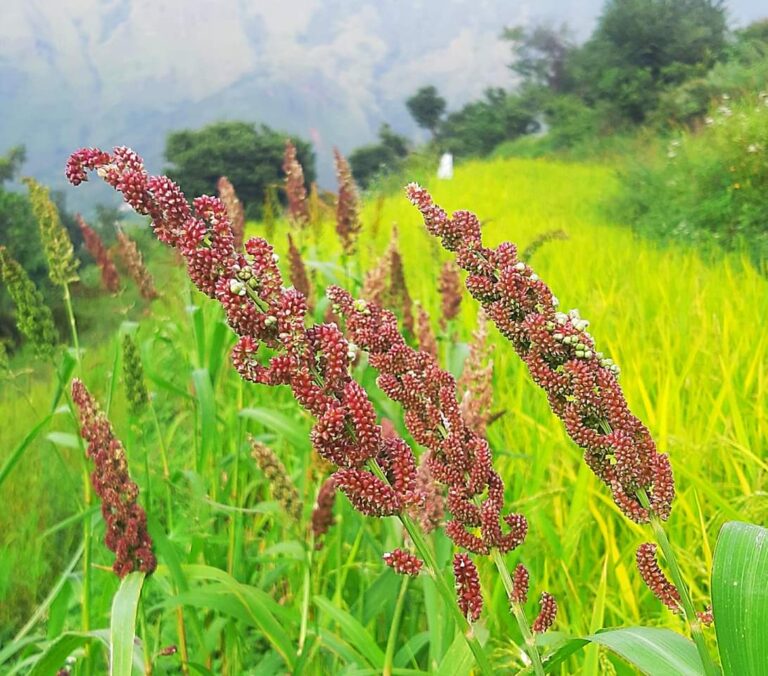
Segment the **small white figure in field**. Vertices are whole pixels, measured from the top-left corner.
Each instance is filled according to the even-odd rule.
[[[439,179],[448,180],[453,178],[453,157],[450,152],[446,152],[441,155],[437,172],[437,178]]]

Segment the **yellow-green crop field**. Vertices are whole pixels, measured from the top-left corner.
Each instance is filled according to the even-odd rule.
[[[130,323],[95,341],[84,331],[85,357],[79,374],[109,413],[117,434],[127,446],[130,465],[157,537],[159,569],[146,583],[139,623],[145,661],[159,673],[182,673],[178,655],[157,657],[165,646],[185,647],[196,673],[424,673],[470,673],[473,664],[429,578],[401,579],[381,563],[381,554],[403,544],[396,520],[363,518],[339,495],[336,500],[336,523],[309,564],[305,553],[306,525],[324,469],[313,455],[308,437],[311,422],[286,389],[243,384],[228,362],[233,339],[214,302],[193,291],[171,259],[158,245],[149,262],[163,293],[150,307],[125,294],[110,300],[103,309]],[[609,221],[605,204],[617,188],[613,170],[598,166],[515,159],[464,163],[449,182],[421,176],[441,206],[478,213],[488,245],[512,240],[522,249],[544,231],[565,230],[568,239],[546,242],[529,263],[558,296],[563,309],[579,308],[601,350],[621,366],[620,381],[630,406],[671,459],[678,493],[666,528],[699,610],[710,603],[709,573],[718,529],[728,519],[764,524],[768,516],[768,280],[738,254],[703,255],[680,244],[663,247],[633,235],[628,226]],[[497,469],[506,482],[506,509],[525,513],[530,523],[526,543],[505,557],[510,571],[519,560],[531,571],[530,617],[540,590],[552,592],[560,606],[556,624],[543,643],[619,625],[666,626],[685,633],[684,622],[661,605],[645,587],[635,567],[635,548],[650,537],[648,528],[626,520],[587,466],[507,341],[493,327],[494,410],[504,413],[487,431]],[[20,634],[43,642],[65,630],[83,630],[83,528],[92,525],[88,628],[108,628],[110,605],[118,583],[109,569],[112,555],[103,547],[101,516],[82,494],[84,465],[71,416],[64,401],[0,486],[0,643]],[[425,231],[420,215],[400,192],[365,201],[359,256],[344,265],[330,218],[306,238],[304,259],[313,270],[317,294],[331,281],[356,289],[388,244],[396,223],[410,295],[431,314],[444,365],[458,374],[477,318],[477,304],[465,291],[459,317],[440,330],[439,269],[448,256]],[[2,385],[0,465],[48,411],[57,385],[52,369],[29,360],[12,364],[19,375]],[[497,673],[512,673],[521,666],[520,636],[495,566],[478,556],[486,607],[476,631],[488,647]],[[304,523],[293,523],[274,502],[270,486],[252,460],[246,434],[250,432],[270,445],[282,460],[304,500]],[[135,330],[154,404],[140,419],[127,414],[118,333]],[[558,667],[566,674],[632,673],[618,658],[600,654],[593,644]],[[379,409],[405,435],[400,409],[376,390],[373,371],[362,363],[356,367]],[[105,673],[106,653],[97,642],[80,649],[73,673]],[[432,536],[438,559],[450,577],[450,542],[440,532]],[[305,652],[297,663],[285,659],[303,630],[307,633]],[[274,226],[276,249],[285,254],[288,223],[280,220]],[[250,223],[249,235],[264,235],[264,224]]]

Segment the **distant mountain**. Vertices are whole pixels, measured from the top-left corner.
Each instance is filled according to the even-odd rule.
[[[332,184],[331,148],[337,144],[344,152],[373,139],[381,122],[388,121],[397,130],[413,136],[419,135],[402,102],[419,86],[434,83],[454,108],[479,95],[487,86],[513,86],[508,45],[498,39],[503,27],[543,19],[568,22],[580,38],[588,36],[602,0],[528,2],[505,0],[165,0],[4,0],[0,5],[0,151],[23,142],[29,151],[25,171],[58,188],[64,188],[63,165],[69,152],[82,145],[130,145],[146,158],[151,172],[162,169],[162,150],[168,130],[197,127],[217,119],[244,119],[308,137],[316,144],[320,182]],[[108,190],[67,191],[68,203],[81,209],[96,200],[113,200]],[[741,0],[745,19],[751,18],[751,2]]]

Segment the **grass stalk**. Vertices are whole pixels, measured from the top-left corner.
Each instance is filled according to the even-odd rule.
[[[681,598],[683,612],[705,672],[706,676],[718,676],[722,673],[712,657],[707,647],[700,620],[695,610],[687,583],[684,578],[675,554],[661,520],[651,509],[650,502],[646,492],[642,490],[637,493],[641,503],[651,514],[650,523],[657,543],[661,549],[673,582],[677,588]]]
[[[179,650],[181,661],[181,668],[183,676],[189,676],[189,657],[186,636],[186,632],[182,606],[178,606],[176,609],[176,618],[177,632],[179,643]]]
[[[82,367],[78,333],[69,286],[65,284],[63,288],[63,293],[64,303],[70,328],[73,346],[79,372]]]
[[[300,630],[297,655],[301,656],[303,652],[307,635],[309,611],[311,591],[311,573],[313,562],[313,555],[315,544],[314,534],[310,532],[307,548],[302,587],[302,596],[301,613]]]
[[[142,638],[141,642],[144,661],[144,672],[145,676],[151,676],[153,672],[152,660],[149,649],[148,640],[148,631],[145,604],[140,600],[140,613],[139,618]]]
[[[467,643],[475,658],[478,667],[483,674],[493,674],[488,658],[473,631],[471,625],[459,609],[454,592],[449,588],[440,572],[436,559],[419,526],[406,513],[400,513],[398,517],[424,563],[446,605],[450,610]],[[375,475],[383,481],[387,481],[386,476],[377,463],[373,460],[370,466]]]
[[[83,576],[81,606],[81,628],[84,633],[90,631],[91,625],[91,566],[92,544],[92,518],[84,518],[83,523]],[[79,339],[70,290],[68,284],[63,284],[63,298],[69,324],[78,373],[82,372],[82,365]],[[92,495],[89,472],[85,453],[82,453],[83,473],[83,497],[84,509],[88,510],[92,502]],[[90,651],[87,645],[85,665],[86,675],[90,672]],[[77,415],[70,397],[66,396],[74,420],[77,421]]]
[[[393,615],[388,636],[385,652],[385,657],[382,672],[383,676],[392,676],[393,663],[399,630],[403,612],[408,584],[410,579],[408,575],[403,575],[402,580]]]
[[[523,608],[520,604],[513,601],[514,591],[513,582],[502,556],[498,549],[493,548],[491,556],[501,577],[514,616],[516,620],[525,644],[525,651],[534,669],[536,676],[544,676],[544,671],[540,655],[535,643],[535,638],[531,629]]]
[[[410,517],[402,513],[399,518],[413,543],[420,557],[424,562],[427,570],[434,581],[437,589],[454,618],[466,641],[475,659],[480,673],[489,675],[494,673],[487,656],[474,633],[471,625],[461,612],[457,604],[454,592],[450,589],[441,573],[434,555],[427,543],[419,526],[412,521]]]
[[[167,456],[167,451],[166,446],[155,407],[151,397],[149,398],[149,406],[152,416],[155,429],[157,435],[163,469],[164,482],[166,487],[166,514],[169,532],[173,531],[173,524],[171,492],[170,473]]]

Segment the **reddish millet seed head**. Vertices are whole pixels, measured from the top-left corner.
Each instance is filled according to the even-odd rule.
[[[434,359],[438,359],[438,347],[436,338],[432,328],[430,318],[428,314],[421,305],[418,304],[416,318],[416,335],[418,344],[420,351],[424,352],[432,356]]]
[[[101,272],[102,284],[106,290],[111,293],[115,293],[119,290],[120,284],[119,275],[111,256],[99,234],[91,227],[88,224],[79,212],[75,217],[77,224],[81,231],[85,247],[94,259]]]
[[[367,272],[365,278],[361,295],[365,300],[377,304],[384,304],[388,289],[390,275],[391,261],[389,254],[386,254],[379,259],[374,267]]]
[[[116,554],[113,570],[121,578],[133,571],[140,571],[149,574],[155,570],[157,563],[152,549],[153,544],[147,530],[146,514],[137,501],[138,488],[129,475],[125,451],[120,441],[115,437],[110,422],[79,378],[72,381],[72,398],[79,410],[79,418],[82,437],[87,441],[87,455],[95,465],[90,477],[95,492],[102,501],[102,513],[106,526],[105,545]]]
[[[422,456],[419,463],[416,476],[416,491],[419,497],[419,502],[412,507],[410,515],[418,521],[423,531],[428,534],[442,525],[445,515],[445,501],[441,491],[431,472],[429,463],[430,451],[426,451]]]
[[[443,266],[440,274],[438,287],[441,295],[441,306],[442,310],[441,325],[444,329],[447,324],[458,316],[460,310],[462,297],[461,294],[462,284],[458,268],[453,261],[447,261]]]
[[[475,622],[480,616],[483,606],[483,602],[478,572],[475,565],[467,554],[461,553],[454,554],[453,568],[456,586],[457,602],[462,612],[470,622]]]
[[[345,255],[352,255],[356,248],[357,238],[361,228],[360,215],[359,196],[349,163],[336,147],[334,153],[335,163],[339,189],[338,192],[336,218],[336,231],[339,237]]]
[[[390,282],[389,293],[386,299],[387,303],[379,304],[399,309],[405,331],[412,335],[414,331],[413,302],[408,287],[405,275],[405,268],[398,241],[398,228],[393,227],[390,243],[386,254],[389,258],[389,266]]]
[[[287,198],[289,220],[300,228],[305,228],[309,222],[309,213],[303,168],[298,160],[296,148],[290,139],[286,139],[283,166],[285,177],[285,190]]]
[[[289,265],[289,276],[291,283],[295,289],[305,296],[310,313],[313,307],[312,296],[312,288],[309,276],[301,254],[290,232],[288,236],[289,249],[288,253]]]
[[[121,260],[123,265],[128,271],[129,275],[138,286],[142,297],[150,301],[156,299],[158,296],[152,276],[144,263],[142,255],[135,241],[129,238],[121,228],[118,228],[116,233],[118,245],[117,247],[118,255]]]
[[[322,546],[322,539],[334,524],[335,520],[333,511],[337,487],[334,477],[332,476],[324,481],[320,489],[312,512],[311,521],[311,527],[315,541],[315,547],[319,550]]]
[[[657,549],[656,543],[643,543],[637,548],[636,557],[637,566],[641,576],[647,586],[658,599],[672,611],[678,613],[682,612],[680,593],[673,583],[669,581],[659,566],[656,555]]]
[[[412,577],[417,577],[424,563],[413,554],[404,550],[397,548],[390,552],[386,553],[382,557],[385,563],[397,573],[403,575],[408,575]]]
[[[520,562],[516,567],[513,576],[513,590],[510,601],[519,605],[526,603],[528,596],[530,576],[526,567]]]
[[[535,619],[532,625],[532,629],[534,633],[544,633],[553,625],[557,614],[557,604],[553,596],[546,592],[542,592],[539,603],[540,605],[540,611],[538,615]]]
[[[217,184],[217,188],[220,198],[225,205],[234,237],[235,250],[242,250],[244,240],[245,224],[245,213],[243,205],[237,195],[233,185],[226,176],[221,176]]]
[[[708,606],[704,611],[697,612],[697,616],[699,620],[703,625],[707,626],[711,626],[714,622],[714,617],[712,607]]]
[[[569,435],[584,451],[587,464],[612,492],[615,502],[629,518],[639,523],[649,522],[651,511],[664,520],[669,515],[674,494],[674,482],[667,456],[658,452],[648,430],[630,411],[617,380],[618,368],[596,349],[594,340],[587,330],[589,324],[575,309],[566,313],[558,310],[558,301],[549,288],[527,264],[518,258],[516,246],[506,242],[493,249],[483,247],[479,220],[471,212],[457,211],[451,217],[433,202],[429,192],[412,183],[406,189],[409,199],[420,211],[428,232],[441,240],[444,248],[455,253],[457,264],[467,272],[466,286],[527,366],[534,381],[546,391],[552,410],[563,422]],[[640,502],[641,491],[649,497],[650,511]]]
[[[461,407],[462,415],[468,426],[479,436],[485,437],[487,427],[493,419],[493,362],[490,357],[493,347],[488,341],[487,328],[487,320],[483,311],[478,316],[478,323],[470,347],[458,385],[461,393]]]

